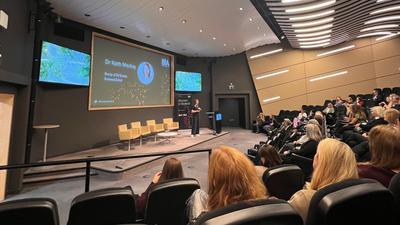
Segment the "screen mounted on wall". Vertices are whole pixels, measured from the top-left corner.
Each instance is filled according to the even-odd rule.
[[[73,85],[89,86],[90,66],[90,55],[48,42],[44,41],[43,40],[42,45],[40,67],[39,81],[43,82]]]
[[[92,41],[92,64],[89,100],[89,110],[117,109],[126,108],[158,107],[165,106],[173,106],[173,85],[172,74],[174,62],[173,55],[165,53],[99,34],[93,32]]]
[[[200,73],[194,72],[176,71],[175,80],[175,89],[176,91],[189,92],[201,92],[202,88],[202,78]]]

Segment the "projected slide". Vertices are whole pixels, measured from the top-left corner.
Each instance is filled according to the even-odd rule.
[[[193,92],[200,92],[202,87],[202,85],[201,74],[199,73],[194,72],[176,71],[175,84],[175,89],[176,91]]]
[[[172,83],[173,59],[172,55],[118,40],[100,34],[94,33],[92,37],[92,64],[91,79],[89,99],[89,110],[113,109],[126,108],[150,107],[169,106],[173,106],[173,91],[171,87]]]
[[[44,82],[56,83],[87,86],[89,85],[90,63],[90,56],[86,54],[67,48],[51,43],[43,41],[42,46],[40,69],[39,81]]]

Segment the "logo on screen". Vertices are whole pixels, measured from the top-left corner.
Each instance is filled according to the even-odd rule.
[[[162,58],[161,65],[162,63],[162,67],[167,68],[171,67],[170,66],[169,60],[166,58]]]
[[[140,62],[137,72],[138,78],[141,83],[145,85],[147,85],[151,83],[153,81],[154,77],[154,70],[152,66],[149,62],[142,62],[141,64]]]

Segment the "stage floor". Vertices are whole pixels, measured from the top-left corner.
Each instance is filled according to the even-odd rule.
[[[140,153],[167,152],[182,151],[191,147],[224,135],[229,132],[222,132],[217,135],[213,135],[211,129],[202,128],[200,131],[200,135],[192,138],[190,135],[190,130],[179,130],[177,136],[167,141],[163,138],[157,137],[157,141],[154,141],[154,136],[149,136],[143,139],[142,146],[139,146],[139,140],[131,141],[131,149],[129,152],[127,142],[122,142],[102,147],[91,149],[50,158],[46,161],[54,161],[76,159],[91,157],[123,156],[139,154]],[[99,171],[113,173],[117,173],[126,171],[160,158],[160,156],[153,157],[139,158],[114,161],[105,161],[92,163],[91,168]],[[53,166],[31,169],[25,172],[25,174],[31,174],[43,172],[47,173],[64,170],[71,170],[79,168],[84,168],[85,164],[81,163],[79,164]]]

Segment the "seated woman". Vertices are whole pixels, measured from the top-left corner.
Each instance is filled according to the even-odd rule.
[[[300,109],[300,111],[297,117],[296,118],[300,121],[304,121],[302,120],[307,119],[308,116],[303,107]]]
[[[311,183],[306,183],[306,188],[295,193],[288,202],[292,205],[305,221],[307,217],[309,205],[314,193],[325,186],[339,182],[347,179],[358,178],[356,161],[353,153],[349,147],[344,143],[334,139],[325,139],[319,143],[317,153],[314,158],[313,165],[314,171],[311,179]]]
[[[400,120],[399,122],[400,116],[400,112],[397,110],[393,108],[385,110],[384,115],[384,119],[388,124],[389,126],[398,127],[396,128],[400,129]]]
[[[351,106],[351,112],[349,116],[346,121],[348,123],[341,127],[335,132],[335,136],[340,137],[342,136],[345,131],[354,129],[356,125],[366,121],[367,119],[365,112],[364,112],[362,107],[359,105],[355,104]]]
[[[210,158],[208,172],[208,194],[201,190],[196,190],[188,200],[187,208],[189,220],[192,224],[202,213],[214,210],[236,203],[248,200],[261,199],[266,198],[267,191],[261,180],[257,175],[256,170],[253,164],[243,153],[236,149],[226,146],[221,146],[213,150]]]
[[[260,112],[256,119],[256,133],[259,133],[263,131],[263,128],[266,123],[265,118],[265,114],[264,116],[263,112]]]
[[[136,200],[136,209],[137,217],[139,218],[143,218],[147,202],[149,192],[151,188],[151,187],[160,182],[165,181],[171,179],[179,178],[183,178],[184,177],[181,163],[178,159],[174,158],[167,159],[163,167],[162,171],[157,173],[153,176],[151,184],[148,187],[145,192],[140,195]]]
[[[335,109],[332,103],[330,101],[327,105],[327,106],[323,111],[324,114],[333,114],[335,113]]]
[[[259,150],[260,161],[261,165],[256,167],[257,176],[262,177],[265,170],[271,167],[277,166],[282,164],[282,160],[279,155],[277,150],[274,146],[270,145],[263,145]]]
[[[318,144],[322,138],[321,129],[318,125],[312,124],[307,124],[306,127],[306,135],[308,139],[308,140],[301,145],[299,149],[295,149],[287,151],[283,154],[287,155],[291,153],[294,153],[312,159],[316,153]]]
[[[369,149],[371,154],[371,160],[366,163],[358,165],[359,172],[359,176],[363,178],[375,179],[387,187],[389,184],[392,177],[400,171],[400,131],[392,126],[384,125],[380,125],[371,129],[368,136]]]

